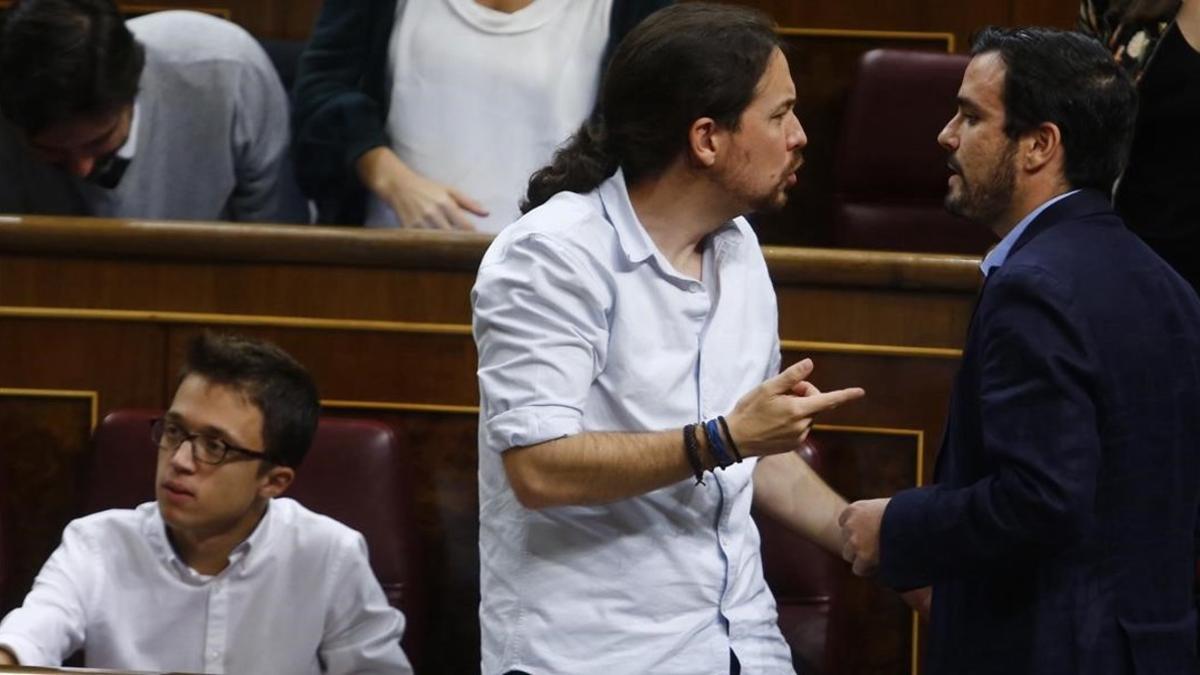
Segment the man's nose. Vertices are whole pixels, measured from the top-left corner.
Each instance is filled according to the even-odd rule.
[[[795,127],[790,140],[792,141],[791,147],[797,150],[805,148],[808,141],[806,133],[803,127],[793,111],[792,117],[795,121]]]
[[[192,445],[195,441],[191,438],[187,438],[175,449],[171,456],[171,465],[183,471],[190,471],[195,470],[193,449]]]
[[[951,151],[955,150],[957,146],[957,136],[953,133],[952,128],[954,124],[954,119],[947,123],[939,133],[937,137],[937,141],[942,148]]]

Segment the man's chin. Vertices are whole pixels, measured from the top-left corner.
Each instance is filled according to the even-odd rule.
[[[752,212],[760,214],[771,214],[780,212],[786,206],[789,196],[785,189],[780,191],[769,197],[760,200],[752,205]]]
[[[181,505],[172,503],[169,499],[165,499],[160,495],[157,500],[157,506],[161,517],[165,524],[170,527],[175,528],[186,525],[189,520],[187,512]]]
[[[950,193],[945,197],[943,205],[945,210],[950,214],[957,217],[966,218],[967,215],[963,201],[959,196],[953,193]]]

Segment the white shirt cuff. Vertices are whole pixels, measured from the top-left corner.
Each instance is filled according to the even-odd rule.
[[[484,425],[487,447],[502,451],[516,447],[523,447],[576,434],[582,430],[581,415],[580,410],[565,406],[543,405],[541,406],[527,406],[506,411],[488,419]]]
[[[61,663],[53,663],[47,659],[42,649],[32,641],[20,635],[10,633],[0,634],[0,646],[6,649],[14,655],[21,666],[41,666],[58,667]]]

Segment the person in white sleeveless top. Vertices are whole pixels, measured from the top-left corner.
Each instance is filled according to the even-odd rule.
[[[295,94],[295,155],[302,188],[315,201],[322,222],[497,232],[519,217],[518,203],[530,174],[542,166],[592,109],[606,52],[639,20],[670,2],[663,0],[403,0],[382,2],[327,0],[300,65]]]

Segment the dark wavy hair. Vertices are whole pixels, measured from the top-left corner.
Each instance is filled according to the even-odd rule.
[[[971,53],[977,55],[996,52],[1006,66],[1004,86],[1005,133],[1012,140],[1048,121],[1060,129],[1065,158],[1065,178],[1073,188],[1094,188],[1109,193],[1125,165],[1132,139],[1137,109],[1137,95],[1133,83],[1108,50],[1095,39],[1079,33],[1037,28],[1004,29],[988,26],[976,37]]]
[[[667,7],[651,15],[627,35],[617,47],[604,75],[595,111],[567,143],[556,152],[550,164],[532,175],[521,209],[525,213],[562,191],[589,192],[620,168],[630,183],[659,174],[687,148],[689,127],[697,118],[710,117],[723,127],[737,130],[740,116],[752,100],[774,50],[780,46],[772,23],[762,12],[742,7],[689,2]]]
[[[295,468],[299,466],[310,447],[318,423],[320,408],[317,387],[307,370],[285,351],[268,342],[236,335],[226,335],[206,332],[190,342],[185,364],[179,375],[180,382],[189,375],[196,374],[213,383],[228,387],[240,392],[259,409],[263,417],[264,450],[272,463]]]
[[[18,0],[0,19],[0,110],[7,119],[30,134],[35,135],[46,128],[78,117],[112,113],[134,101],[145,59],[143,48],[134,38],[112,0]]]

